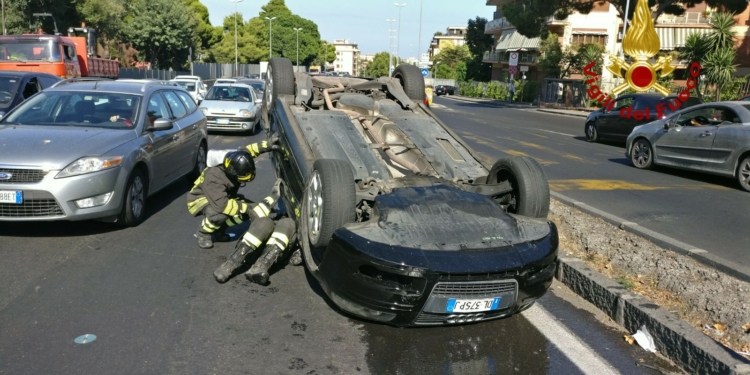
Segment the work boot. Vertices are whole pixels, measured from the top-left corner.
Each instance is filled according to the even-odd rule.
[[[213,234],[216,242],[228,242],[231,240],[231,236],[227,233],[225,228],[223,228],[218,230]]]
[[[270,275],[269,270],[278,259],[284,250],[277,245],[273,244],[266,247],[263,253],[255,263],[245,274],[246,278],[251,281],[261,285],[267,285]]]
[[[301,265],[303,260],[302,257],[301,250],[297,249],[291,256],[288,263],[294,266],[298,266]]]
[[[256,249],[255,247],[246,244],[242,241],[239,241],[235,251],[219,268],[215,269],[214,276],[218,283],[224,283],[232,276],[233,272],[243,264],[245,257]]]
[[[209,249],[213,248],[213,243],[211,234],[203,233],[199,231],[194,234],[194,235],[198,240],[198,244],[200,248],[205,249]]]

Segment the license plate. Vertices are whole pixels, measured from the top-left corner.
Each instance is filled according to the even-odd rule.
[[[227,125],[225,124],[230,124],[230,120],[228,119],[216,119],[215,122],[217,124],[222,124]]]
[[[446,306],[446,313],[471,312],[478,312],[496,310],[500,304],[502,297],[495,297],[497,298],[477,299],[449,299]]]
[[[0,191],[0,203],[2,203],[21,204],[23,201],[22,196],[22,192],[20,191]]]

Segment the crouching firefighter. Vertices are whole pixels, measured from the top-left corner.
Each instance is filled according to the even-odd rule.
[[[230,240],[230,236],[224,231],[228,228],[248,220],[251,216],[264,217],[269,215],[272,204],[267,202],[253,203],[248,201],[238,193],[238,189],[254,179],[256,171],[254,158],[261,154],[279,148],[274,144],[270,145],[265,141],[260,144],[256,143],[250,145],[243,149],[227,153],[221,165],[206,168],[195,182],[193,187],[187,196],[187,204],[189,212],[194,216],[205,216],[195,234],[198,240],[199,247],[205,249],[213,248],[213,239],[219,242],[225,242]],[[272,143],[276,143],[278,138],[272,136]]]
[[[256,261],[245,274],[246,279],[261,285],[267,285],[269,277],[269,270],[278,260],[283,258],[287,249],[292,247],[296,239],[296,227],[293,219],[286,217],[277,220],[273,220],[268,216],[255,215],[254,211],[250,227],[238,243],[233,254],[220,266],[214,272],[215,279],[221,283],[226,282],[245,261],[248,255],[261,248],[265,244],[263,251]],[[280,197],[282,180],[278,179],[269,197],[263,199],[271,208]],[[291,263],[296,262],[291,259]]]

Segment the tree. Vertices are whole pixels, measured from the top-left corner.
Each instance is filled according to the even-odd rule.
[[[547,32],[546,23],[549,17],[553,16],[561,21],[574,12],[587,14],[593,10],[594,6],[607,4],[602,0],[526,0],[522,2],[513,2],[505,4],[502,9],[506,19],[517,28],[518,32],[527,37],[535,37],[540,36],[545,37]],[[655,19],[664,14],[683,15],[687,9],[705,1],[703,0],[649,0],[649,6],[653,9],[652,16]],[[735,13],[741,13],[747,8],[748,4],[747,0],[706,0],[705,2],[708,6]],[[608,3],[611,3],[617,11],[620,19],[625,19],[625,11],[628,0],[613,0]],[[628,12],[627,19],[631,19],[635,10],[635,0],[632,0]]]
[[[542,41],[540,45],[540,51],[542,54],[538,61],[539,67],[546,77],[561,78],[567,77],[572,71],[581,66],[580,56],[573,51],[569,50],[563,50],[559,43],[557,35],[552,34]]]
[[[467,45],[462,46],[449,46],[445,48],[441,49],[439,53],[433,57],[432,61],[436,62],[440,62],[442,64],[446,64],[453,68],[455,68],[460,62],[464,62],[471,59],[472,55]]]
[[[733,64],[736,54],[734,47],[736,34],[732,29],[736,22],[731,13],[720,12],[713,15],[708,23],[712,29],[711,33],[705,35],[705,42],[708,52],[702,64],[707,83],[716,85],[716,101],[720,100],[721,91],[722,87],[730,83],[737,66]]]
[[[191,15],[187,7],[182,1],[170,0],[141,0],[137,2],[131,2],[131,18],[124,25],[123,34],[129,43],[139,51],[139,56],[142,60],[149,61],[159,68],[172,68],[176,70],[181,68],[187,63],[188,49],[194,41],[194,30],[196,26],[195,20]]]
[[[104,49],[103,56],[111,57],[109,41],[120,36],[122,25],[122,20],[126,13],[125,5],[122,1],[116,0],[84,0],[75,4],[77,11],[88,26],[94,27],[98,31],[99,41]]]
[[[202,4],[199,0],[183,0],[183,1],[190,11],[192,16],[195,18],[196,25],[195,34],[198,47],[202,50],[206,51],[214,45],[221,41],[222,33],[215,33],[215,29],[210,23],[208,10],[206,6]],[[193,52],[197,54],[198,50]],[[101,1],[108,1],[106,0],[98,0]]]
[[[263,56],[267,56],[267,51],[258,47],[258,43],[255,36],[246,30],[243,24],[243,19],[241,13],[228,15],[224,18],[222,30],[223,34],[221,41],[213,45],[209,51],[210,60],[221,63],[235,63],[235,16],[237,20],[237,61],[244,64],[256,61]]]
[[[493,47],[495,42],[492,36],[484,33],[487,19],[480,17],[468,20],[466,35],[466,43],[472,56],[471,60],[467,62],[467,68],[466,79],[478,81],[489,81],[491,77],[492,66],[481,62],[485,52],[490,51]]]
[[[389,66],[388,61],[391,55],[387,52],[381,52],[376,54],[371,62],[367,66],[365,75],[368,77],[372,77],[375,78],[385,76],[389,76]]]
[[[596,43],[585,43],[577,47],[576,55],[573,59],[576,64],[575,69],[579,72],[583,72],[584,67],[591,62],[595,63],[591,70],[601,75],[604,64],[603,53],[605,52],[605,48],[601,45]]]

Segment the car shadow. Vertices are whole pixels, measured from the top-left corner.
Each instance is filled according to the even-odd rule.
[[[652,171],[659,173],[700,182],[725,187],[730,189],[742,191],[741,188],[735,179],[727,177],[698,172],[696,171],[684,170],[657,165],[653,167]],[[615,163],[635,168],[630,160],[626,158],[612,158],[608,161]]]

